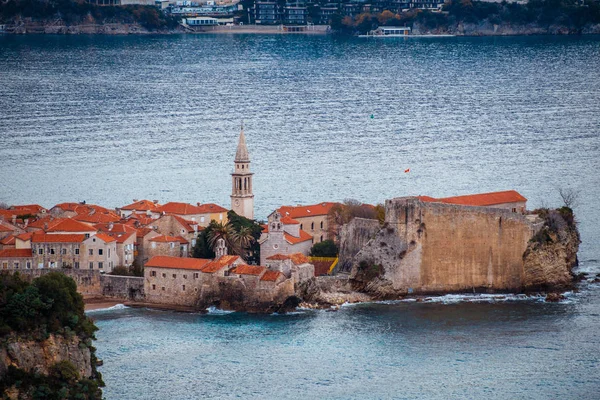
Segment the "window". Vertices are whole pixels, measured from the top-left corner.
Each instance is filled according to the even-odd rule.
[[[187,275],[183,275],[183,278],[186,279],[187,279]]]
[[[174,248],[175,247],[175,243],[171,242],[170,244],[170,248]]]
[[[89,255],[93,255],[93,249],[89,249]]]
[[[166,273],[162,273],[162,277],[165,278],[166,278]]]
[[[163,290],[161,291],[165,291],[165,287],[160,288]]]
[[[154,283],[152,286],[152,290],[156,290],[156,286]]]
[[[182,290],[185,291],[185,285],[182,285]]]
[[[55,252],[54,248],[51,248],[50,250],[50,254],[53,254],[51,255],[55,254]]]
[[[64,249],[61,249],[61,253],[62,255],[66,255],[67,253],[66,248],[62,248]]]
[[[109,259],[111,255],[110,252],[110,247],[108,250],[108,257]]]
[[[156,242],[152,242],[152,248],[156,248]]]
[[[31,269],[31,262],[28,261],[26,264],[26,268],[29,269]]]
[[[156,277],[156,271],[151,271],[150,276],[155,277]]]
[[[92,269],[93,269],[93,267],[94,263],[92,262],[89,263],[89,268]]]
[[[86,239],[90,237],[90,234],[88,233],[86,233],[85,236]]]
[[[322,220],[320,223],[320,228],[323,229],[324,223]]]
[[[103,262],[98,262],[98,267],[99,269],[103,269]]]
[[[38,254],[41,255],[43,254],[43,249],[41,248],[38,249]]]
[[[516,213],[518,211],[516,210],[518,209],[514,208],[511,210]]]
[[[194,277],[195,279],[199,278],[199,273],[194,273]]]
[[[81,249],[77,248],[75,250],[75,255],[79,255],[80,254],[80,250]]]
[[[303,224],[300,224],[300,230],[303,230]]]
[[[312,222],[311,225],[311,230],[314,230],[314,222]]]
[[[79,262],[74,262],[74,265],[75,269],[79,269],[80,267],[80,266]]]
[[[323,235],[320,236],[320,240],[322,243],[323,239]]]
[[[205,218],[203,215],[200,219],[201,222],[205,222]]]
[[[15,269],[19,269],[19,262],[14,262],[13,265]]]
[[[175,280],[176,277],[176,274],[172,274],[172,276]]]
[[[98,255],[103,255],[103,249],[98,249]]]

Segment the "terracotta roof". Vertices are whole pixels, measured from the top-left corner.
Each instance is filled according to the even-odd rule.
[[[0,222],[0,232],[13,232],[14,229],[7,224],[2,222]]]
[[[188,243],[187,240],[183,239],[181,236],[177,236],[159,235],[148,240],[155,242],[175,242]]]
[[[303,230],[299,230],[300,237],[296,237],[284,232],[284,237],[287,242],[291,244],[295,244],[307,241],[312,241],[313,237],[309,234]]]
[[[110,212],[112,211],[104,207],[92,204],[84,204],[72,202],[67,202],[63,203],[59,203],[52,208],[58,208],[64,211],[74,212],[78,214],[82,214],[86,213],[89,214],[93,210],[96,212]]]
[[[69,218],[60,218],[52,221],[48,225],[48,229],[44,228],[46,232],[95,232],[96,230],[93,225],[83,222],[79,221]]]
[[[125,223],[131,226],[135,225],[136,221],[141,225],[143,226],[147,225],[151,223],[156,219],[148,216],[137,214],[131,214],[133,215],[129,216]]]
[[[10,235],[4,238],[5,239],[0,240],[0,244],[5,245],[14,245],[16,240],[16,238],[14,235]]]
[[[153,229],[145,227],[141,228],[138,228],[137,231],[136,236],[139,238],[146,236],[149,233],[154,231]]]
[[[37,233],[37,232],[32,235],[32,242],[35,243],[81,243],[86,239],[85,234],[55,234]]]
[[[290,259],[290,256],[288,255],[277,253],[279,254],[276,254],[266,258],[268,260],[285,260]]]
[[[88,214],[79,214],[73,217],[73,219],[84,222],[97,224],[98,223],[102,223],[115,222],[120,220],[119,216],[111,212],[105,212],[97,213],[97,212],[90,215]]]
[[[181,217],[176,215],[172,215],[172,217],[176,219],[188,232],[194,232],[194,227],[193,229],[192,225],[197,225],[197,222],[193,221],[188,221]]]
[[[19,240],[26,241],[31,240],[33,233],[31,232],[27,232],[16,236]]]
[[[122,210],[149,211],[147,210],[154,211],[161,206],[160,205],[153,202],[154,201],[146,200],[140,200],[131,204],[124,206],[120,208]]]
[[[53,221],[58,220],[52,216],[49,215],[42,218],[37,219],[34,221],[28,224],[27,228],[36,228],[43,229],[47,222],[49,226]]]
[[[240,256],[232,255],[225,255],[209,263],[204,267],[202,268],[202,272],[207,273],[212,273],[216,272],[225,267],[232,266],[234,262],[240,259]]]
[[[123,243],[136,234],[136,232],[125,232],[127,233],[119,232],[105,232],[103,233],[115,239],[117,243]]]
[[[301,206],[303,205],[295,206],[281,206],[278,210],[282,216],[288,216],[292,218],[299,218],[312,216],[319,215],[327,215],[333,206],[340,203],[329,202],[319,203],[320,204]]]
[[[236,267],[230,272],[237,274],[244,275],[254,275],[258,276],[266,270],[266,268],[261,266],[244,265],[240,265]]]
[[[300,224],[300,222],[286,215],[287,216],[285,216],[281,218],[281,222],[284,224]]]
[[[229,210],[219,205],[212,203],[207,203],[205,204],[201,204],[197,207],[201,210],[201,213],[217,213],[226,212]]]
[[[169,202],[156,209],[155,211],[163,213],[171,214],[186,215],[199,214],[206,213],[197,206],[192,205],[192,204],[176,202]]]
[[[92,236],[100,239],[107,243],[108,243],[116,241],[116,239],[115,238],[104,233],[99,233],[94,236]]]
[[[127,224],[123,223],[112,223],[112,228],[110,227],[110,223],[100,223],[93,226],[100,231],[111,234],[114,233],[118,234],[129,233],[136,233],[137,229]]]
[[[31,249],[3,249],[5,250],[0,250],[0,258],[31,258],[33,254]]]
[[[163,256],[153,256],[145,265],[145,267],[152,267],[167,268],[180,269],[201,270],[207,264],[212,261],[208,259],[188,258],[177,257]]]
[[[18,216],[18,213],[13,210],[8,210],[0,209],[0,216],[1,216],[6,220],[10,220],[14,217]]]
[[[28,205],[14,205],[9,208],[12,210],[19,211],[20,214],[36,214],[46,210],[45,208],[39,205],[35,204],[30,204]]]
[[[294,253],[290,255],[290,258],[294,264],[298,265],[306,263],[308,263],[311,261],[306,256],[301,253]]]
[[[458,196],[437,199],[427,196],[421,196],[417,197],[422,201],[429,202],[440,202],[450,204],[473,206],[486,206],[517,202],[525,202],[528,200],[517,192],[513,190],[507,191],[495,192]]]
[[[271,281],[275,282],[280,276],[284,276],[283,275],[280,271],[275,271],[267,270],[260,279],[262,281]]]

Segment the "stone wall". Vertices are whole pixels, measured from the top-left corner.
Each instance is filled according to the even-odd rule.
[[[339,262],[335,272],[350,272],[352,265],[352,260],[368,241],[375,237],[381,228],[378,220],[359,218],[355,218],[341,227],[340,232]]]
[[[438,203],[424,203],[415,198],[398,198],[386,201],[386,217],[384,226],[363,248],[354,258],[351,278],[356,289],[370,293],[380,298],[393,297],[409,293],[436,293],[466,291],[520,291],[524,285],[523,255],[531,238],[542,225],[529,222],[527,217],[507,210],[462,206]]]
[[[30,277],[32,279],[48,273],[57,271],[71,277],[76,282],[78,292],[82,294],[84,298],[105,297],[126,300],[142,300],[144,297],[144,278],[140,277],[122,276],[104,275],[95,270],[52,269],[33,269],[29,270],[18,270],[21,275]]]

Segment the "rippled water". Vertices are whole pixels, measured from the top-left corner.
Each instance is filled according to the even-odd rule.
[[[560,204],[556,187],[570,186],[582,191],[576,211],[583,239],[580,255],[583,270],[600,274],[600,219],[598,211],[600,192],[600,37],[418,38],[379,41],[322,37],[239,35],[203,36],[138,36],[122,37],[52,36],[0,37],[0,202],[53,204],[61,201],[84,200],[109,206],[124,205],[134,198],[229,203],[231,168],[240,121],[244,120],[255,176],[256,212],[262,219],[278,205],[338,200],[350,197],[373,203],[410,193],[441,196],[516,188],[528,198],[530,208]],[[292,316],[190,315],[127,309],[93,314],[101,328],[97,348],[103,360],[107,399],[262,398],[597,398],[600,374],[598,369],[600,293],[595,285],[561,304],[526,301],[443,304],[387,304],[356,306],[334,313],[308,311]]]

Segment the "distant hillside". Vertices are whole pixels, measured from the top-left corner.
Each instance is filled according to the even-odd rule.
[[[67,0],[10,0],[0,3],[0,23],[12,25],[20,25],[28,23],[36,23],[42,25],[48,25],[69,26],[85,24],[96,24],[100,25],[109,24],[135,24],[148,31],[156,31],[173,29],[177,27],[178,23],[176,19],[167,16],[155,7],[151,6],[98,6],[90,4],[82,0],[77,1]]]
[[[346,34],[363,34],[380,26],[408,26],[413,28],[413,33],[481,35],[524,34],[575,34],[600,33],[600,2],[593,0],[580,1],[576,0],[530,0],[527,4],[505,3],[495,3],[466,0],[448,0],[443,8],[443,12],[436,12],[413,9],[402,13],[396,13],[385,11],[375,14],[363,13],[353,18],[337,15],[333,17],[331,24],[332,30]]]

